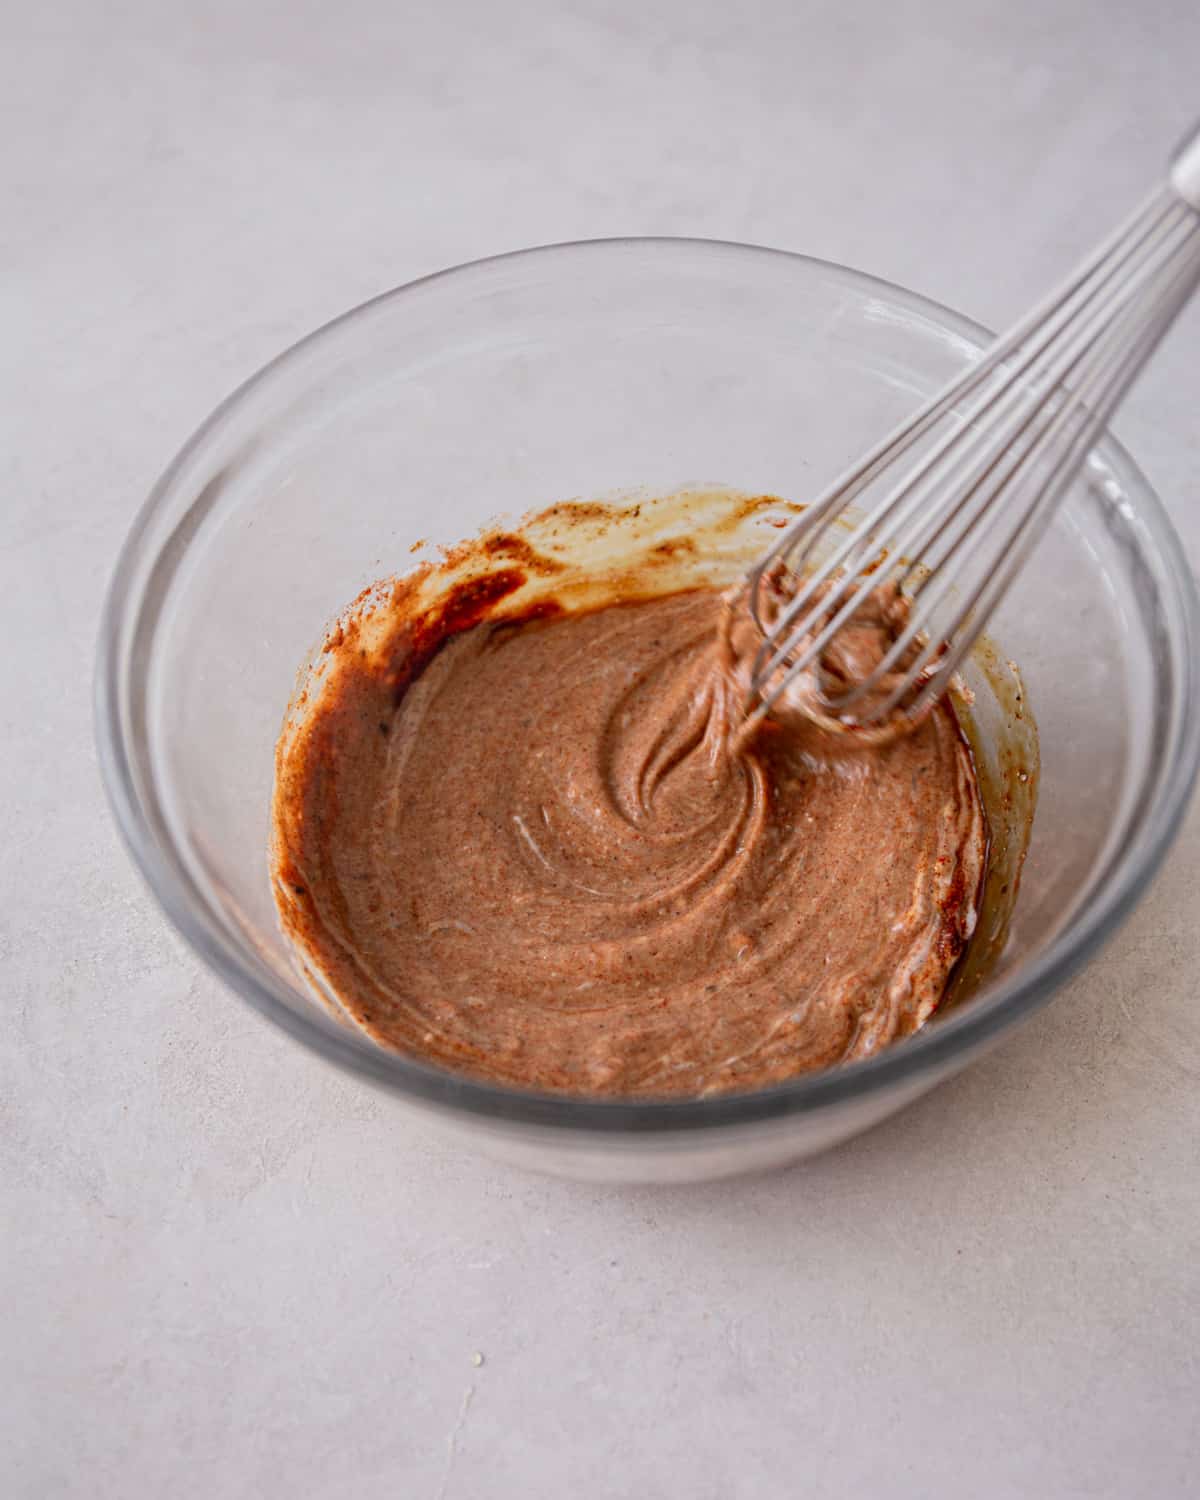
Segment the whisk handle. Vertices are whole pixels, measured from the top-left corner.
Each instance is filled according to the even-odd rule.
[[[1200,213],[1200,123],[1198,123],[1184,139],[1174,153],[1170,161],[1169,181],[1173,191],[1191,207]]]

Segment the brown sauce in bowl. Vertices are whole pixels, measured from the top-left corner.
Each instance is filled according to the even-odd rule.
[[[875,748],[831,739],[795,720],[768,723],[744,744],[736,736],[741,699],[715,578],[673,590],[669,564],[690,545],[647,541],[639,565],[591,572],[571,560],[570,516],[545,512],[528,531],[494,533],[394,586],[374,591],[332,631],[280,738],[273,815],[273,866],[279,914],[303,965],[347,1017],[387,1048],[514,1087],[591,1095],[686,1096],[750,1089],[872,1054],[921,1027],[938,1007],[975,927],[987,859],[988,828],[971,751],[949,701],[910,734]],[[768,497],[742,498],[742,518],[781,505]],[[603,534],[602,507],[587,522]]]

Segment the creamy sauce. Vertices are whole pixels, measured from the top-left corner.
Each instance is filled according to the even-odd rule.
[[[970,752],[948,702],[911,733],[881,747],[828,739],[798,720],[768,723],[744,744],[737,735],[742,697],[718,590],[701,589],[533,618],[498,620],[460,609],[431,647],[400,616],[384,652],[348,652],[334,683],[280,747],[274,810],[274,872],[281,917],[298,951],[357,1023],[384,1046],[512,1086],[584,1094],[691,1095],[752,1088],[869,1055],[918,1029],[935,1010],[974,927],[987,852],[986,826]]]

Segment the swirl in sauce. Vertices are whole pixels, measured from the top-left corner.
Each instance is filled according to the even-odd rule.
[[[274,882],[283,923],[306,967],[320,976],[352,1019],[386,1047],[511,1086],[583,1094],[677,1096],[749,1089],[871,1054],[918,1029],[934,1011],[973,929],[987,850],[986,826],[970,752],[949,702],[940,704],[914,732],[879,747],[835,741],[797,721],[768,722],[744,745],[736,735],[742,693],[720,592],[702,589],[541,618],[454,623],[434,651],[415,657],[412,632],[398,631],[387,662],[351,660],[278,756],[273,839]]]

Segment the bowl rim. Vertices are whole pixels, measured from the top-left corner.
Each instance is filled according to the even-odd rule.
[[[118,555],[101,613],[94,685],[94,726],[102,781],[122,840],[158,905],[191,948],[224,982],[266,1018],[322,1057],[407,1099],[445,1112],[525,1126],[553,1127],[568,1138],[704,1130],[780,1119],[858,1101],[900,1085],[919,1089],[1038,1010],[1098,949],[1130,911],[1158,869],[1177,832],[1200,765],[1200,593],[1171,520],[1138,465],[1107,431],[1092,451],[1139,489],[1138,514],[1179,619],[1178,656],[1183,681],[1175,743],[1145,820],[1088,906],[1030,963],[996,984],[994,992],[869,1059],[756,1090],[693,1098],[637,1099],[540,1093],[505,1087],[389,1052],[318,1014],[301,1015],[281,995],[282,981],[271,968],[237,948],[224,925],[198,917],[195,904],[206,905],[182,862],[146,818],[132,770],[133,752],[124,722],[123,644],[134,637],[145,595],[133,584],[149,553],[148,534],[183,472],[253,393],[293,366],[318,345],[418,290],[516,262],[636,251],[764,258],[873,290],[978,348],[994,337],[987,328],[932,299],[848,266],[801,253],[729,240],[670,236],[621,236],[550,243],[472,260],[399,285],[344,312],[292,344],[236,388],[189,437],[140,506]]]

